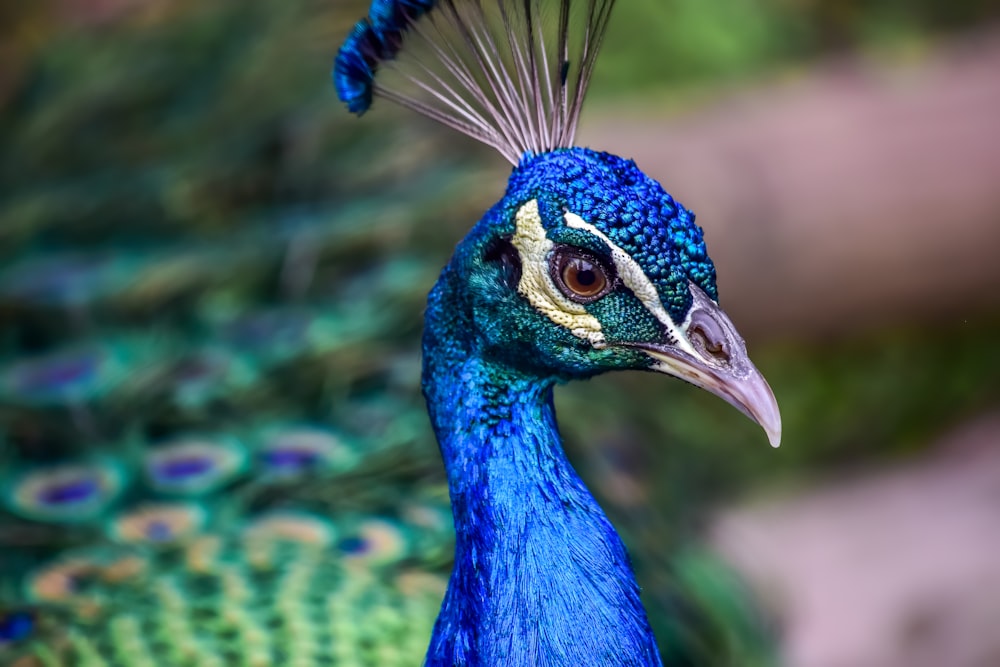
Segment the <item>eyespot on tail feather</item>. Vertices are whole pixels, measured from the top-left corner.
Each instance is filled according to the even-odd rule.
[[[27,470],[15,474],[5,482],[4,486],[9,489],[3,496],[4,503],[10,511],[24,518],[37,521],[60,523],[76,523],[85,522],[98,518],[118,498],[126,483],[125,475],[121,468],[113,463],[102,461],[89,461]]]
[[[154,447],[148,452],[145,466],[147,483],[157,492],[171,495],[196,496],[215,491],[240,476],[246,470],[248,459],[247,452],[235,438],[221,437],[187,436]]]

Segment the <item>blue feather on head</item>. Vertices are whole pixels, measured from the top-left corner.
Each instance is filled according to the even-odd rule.
[[[435,0],[374,0],[370,8],[368,17],[358,22],[341,48],[335,61],[333,78],[338,95],[347,105],[351,112],[360,115],[364,114],[372,105],[375,77],[380,63],[393,59],[402,48],[404,32],[416,21],[433,7]]]
[[[338,95],[352,113],[361,115],[370,108],[373,98],[372,88],[377,60],[372,57],[374,34],[371,24],[366,20],[361,20],[355,27],[336,58],[334,72],[334,81]]]

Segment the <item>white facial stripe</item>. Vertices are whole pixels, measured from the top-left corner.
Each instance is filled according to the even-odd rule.
[[[512,241],[520,256],[522,268],[518,291],[523,296],[528,299],[532,306],[558,325],[565,327],[578,337],[589,341],[595,348],[600,349],[606,345],[600,322],[581,305],[570,301],[560,292],[551,279],[548,266],[548,257],[554,245],[547,237],[542,223],[537,200],[532,200],[524,205],[516,214],[516,231]]]
[[[565,212],[565,221],[569,227],[585,231],[597,237],[611,249],[612,257],[619,277],[625,286],[629,288],[643,304],[667,329],[679,349],[697,358],[699,357],[685,335],[686,326],[682,328],[677,326],[666,311],[653,284],[632,257],[608,238],[604,233],[572,212]]]

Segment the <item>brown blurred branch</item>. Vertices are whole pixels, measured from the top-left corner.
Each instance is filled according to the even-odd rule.
[[[741,327],[759,336],[831,333],[897,320],[957,318],[1000,305],[1000,30],[933,52],[918,63],[888,67],[855,61],[832,64],[797,82],[770,85],[717,102],[710,108],[668,120],[645,113],[624,119],[619,113],[592,121],[584,128],[583,143],[631,157],[699,215],[719,270],[723,301]]]
[[[788,498],[732,510],[719,518],[713,531],[716,547],[773,603],[783,620],[785,664],[791,667],[982,667],[1000,664],[1000,638],[995,631],[1000,621],[1000,534],[997,530],[1000,510],[995,496],[1000,485],[1000,413],[993,413],[964,425],[942,439],[930,455],[891,470],[875,471]]]

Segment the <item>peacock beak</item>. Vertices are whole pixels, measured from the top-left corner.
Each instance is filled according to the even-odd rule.
[[[764,429],[772,446],[779,447],[781,439],[781,417],[775,397],[767,382],[748,357],[745,343],[726,314],[699,288],[692,285],[693,305],[681,330],[685,339],[667,344],[636,344],[654,360],[653,369],[677,377],[706,390],[729,402]]]

